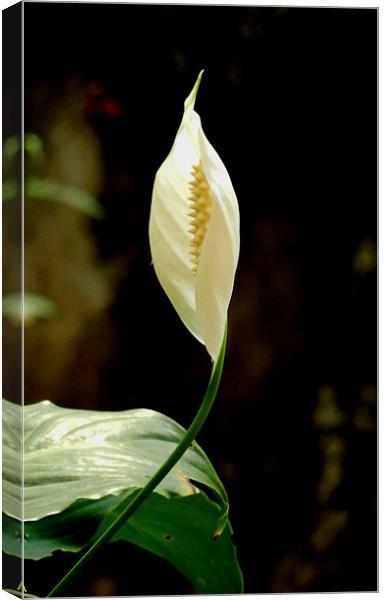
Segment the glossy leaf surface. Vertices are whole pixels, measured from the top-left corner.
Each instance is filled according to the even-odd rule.
[[[22,423],[21,407],[3,400],[3,547],[5,552],[19,557],[23,546],[25,558],[38,560],[58,550],[76,552],[85,547],[101,524],[109,521],[115,515],[113,510],[123,497],[139,490],[169,455],[184,434],[184,429],[164,415],[145,409],[138,409],[119,412],[101,412],[59,408],[46,400],[24,408],[25,510],[24,539],[21,544],[20,499],[20,446]],[[231,528],[226,519],[228,506],[226,492],[209,460],[196,442],[114,538],[133,543],[169,561],[189,579],[197,590],[203,593],[239,593],[242,588],[242,578],[231,539]],[[199,483],[212,495],[212,499],[197,487]],[[214,535],[224,522],[224,527],[220,537]]]
[[[152,494],[149,498],[120,530],[114,539],[130,542],[159,556],[169,562],[189,579],[194,587],[201,593],[240,593],[242,589],[242,577],[237,560],[235,549],[231,541],[231,530],[228,522],[220,538],[215,538],[213,534],[219,514],[219,507],[207,497],[204,492],[186,497],[175,497],[168,499],[156,493]],[[24,550],[26,559],[40,559],[51,555],[54,551],[60,550],[76,552],[83,548],[96,529],[98,524],[106,512],[114,507],[121,497],[110,496],[94,501],[78,501],[63,513],[25,524],[25,537]],[[3,547],[7,553],[19,556],[21,551],[21,523],[4,515],[3,522]]]
[[[138,409],[116,412],[104,412],[61,408],[47,401],[24,407],[24,520],[31,521],[61,512],[79,499],[98,499],[110,494],[115,495],[141,488],[170,454],[186,431],[171,419],[157,412],[145,409]],[[206,455],[196,442],[191,447],[155,490],[165,497],[193,495],[200,492],[191,481],[207,485],[216,496],[224,514],[227,509],[227,498],[225,490],[212,465]],[[17,519],[21,520],[20,487],[21,418],[21,407],[3,400],[3,512]]]

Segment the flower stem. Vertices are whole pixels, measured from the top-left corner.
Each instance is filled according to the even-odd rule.
[[[226,325],[220,352],[218,358],[213,364],[210,378],[205,395],[192,423],[179,443],[168,458],[141,490],[132,498],[132,494],[125,498],[112,511],[118,515],[113,521],[100,535],[78,561],[53,588],[46,597],[56,597],[99,550],[108,542],[154,490],[185,453],[201,429],[208,416],[216,397],[222,374],[226,345],[227,331]]]

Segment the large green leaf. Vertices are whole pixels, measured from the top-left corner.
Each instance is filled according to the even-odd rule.
[[[219,511],[219,507],[202,492],[186,497],[175,497],[168,499],[154,492],[120,530],[114,539],[131,542],[167,560],[188,578],[200,593],[240,593],[242,589],[242,576],[237,562],[235,550],[230,538],[231,530],[228,523],[221,536],[216,539],[212,534],[217,522]],[[115,506],[121,497],[110,496],[94,501],[80,500],[61,514],[47,517],[38,521],[25,523],[25,541],[24,548],[25,558],[39,559],[48,556],[56,550],[78,551],[84,547],[106,512]],[[4,515],[3,520],[3,548],[8,553],[20,556],[21,523]]]
[[[96,499],[142,488],[151,476],[170,454],[185,433],[184,429],[168,417],[149,409],[138,409],[116,412],[104,412],[61,408],[47,401],[24,407],[24,495],[23,514],[26,521],[37,520],[49,515],[61,512],[80,498]],[[190,480],[207,485],[216,496],[223,513],[227,511],[227,494],[210,461],[196,442],[191,447],[155,490],[166,497],[191,495],[200,492]],[[21,521],[20,482],[21,423],[21,406],[3,400],[3,512]]]
[[[169,455],[185,432],[183,428],[169,418],[150,410],[140,409],[117,412],[100,412],[59,408],[47,400],[24,408],[24,558],[40,559],[57,550],[77,552],[87,544],[105,517],[113,514],[113,509],[123,496],[140,489]],[[114,539],[122,539],[140,546],[169,561],[187,577],[199,591],[206,593],[236,593],[242,590],[242,579],[234,548],[230,538],[231,530],[226,518],[228,506],[226,492],[209,460],[196,442],[146,501],[120,530]],[[3,400],[3,543],[6,553],[21,555],[21,541],[20,464],[22,417],[21,407]],[[195,485],[199,483],[212,494],[213,501]],[[218,538],[215,533],[224,522],[224,529]]]

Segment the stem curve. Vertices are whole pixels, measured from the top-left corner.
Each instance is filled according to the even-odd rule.
[[[210,379],[204,396],[200,406],[190,426],[184,436],[168,458],[155,473],[142,489],[132,498],[132,493],[113,509],[113,513],[120,513],[112,523],[100,535],[78,561],[51,590],[46,597],[55,597],[71,581],[94,555],[99,550],[109,541],[120,528],[132,515],[152,492],[181,458],[200,431],[208,416],[216,397],[220,382],[223,368],[227,336],[227,322],[218,359],[213,364]]]

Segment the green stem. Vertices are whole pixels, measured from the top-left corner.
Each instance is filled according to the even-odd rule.
[[[78,561],[53,588],[46,597],[57,596],[95,554],[108,542],[154,490],[185,453],[201,429],[208,416],[216,396],[220,382],[222,373],[226,346],[227,330],[226,326],[221,347],[218,358],[213,364],[210,378],[207,389],[199,409],[192,423],[182,439],[168,458],[147,483],[132,499],[132,494],[121,501],[114,509],[113,513],[119,513],[116,518],[96,540]]]

